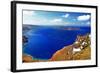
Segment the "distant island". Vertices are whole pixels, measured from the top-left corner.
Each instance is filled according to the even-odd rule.
[[[61,49],[55,52],[50,59],[46,60],[41,60],[34,58],[31,56],[27,54],[23,54],[22,60],[24,60],[22,61],[26,63],[31,62],[44,62],[48,61],[46,62],[51,61],[62,61],[77,60],[84,60],[91,59],[91,50],[90,43],[91,45],[90,39],[90,35],[88,34],[84,35],[78,35],[75,42],[73,44],[66,46],[65,46]]]
[[[66,28],[63,28],[63,30],[80,30],[80,28],[77,28],[70,27]]]

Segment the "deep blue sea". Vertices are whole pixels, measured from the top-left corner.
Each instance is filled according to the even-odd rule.
[[[82,25],[82,27],[76,26],[41,26],[27,25],[23,25],[23,35],[27,37],[28,38],[28,42],[23,45],[23,53],[28,54],[34,57],[35,58],[39,59],[43,59],[43,60],[51,58],[54,53],[58,50],[63,48],[65,46],[73,44],[75,42],[77,35],[84,35],[91,32],[91,30],[89,26],[85,27],[87,26],[83,27]]]

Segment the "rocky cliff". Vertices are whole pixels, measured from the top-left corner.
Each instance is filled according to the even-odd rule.
[[[63,47],[61,50],[59,50],[55,53],[54,54],[51,58],[50,61],[57,61],[70,60],[84,60],[92,58],[91,57],[91,53],[90,42],[90,38],[88,34],[87,35],[81,36],[77,36],[77,38],[75,42],[71,45]],[[77,51],[74,50],[75,48],[76,50]],[[76,49],[81,49],[79,50]]]

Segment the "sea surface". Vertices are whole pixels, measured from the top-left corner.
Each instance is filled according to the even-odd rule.
[[[33,58],[45,60],[50,59],[54,53],[58,50],[62,49],[65,45],[66,46],[70,45],[74,43],[78,35],[83,35],[90,34],[91,32],[91,30],[89,26],[80,26],[82,27],[76,26],[43,26],[29,25],[23,24],[23,36],[26,36],[28,40],[28,42],[24,44],[23,45],[23,52],[24,54],[28,54],[32,56]]]

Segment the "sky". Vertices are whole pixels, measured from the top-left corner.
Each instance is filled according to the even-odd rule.
[[[90,13],[86,13],[72,12],[65,12],[51,11],[46,11],[32,10],[23,10],[23,24],[25,25],[29,25],[27,24],[32,25],[50,25],[48,26],[52,25],[53,27],[53,25],[62,26],[90,26],[91,22],[91,14]]]

